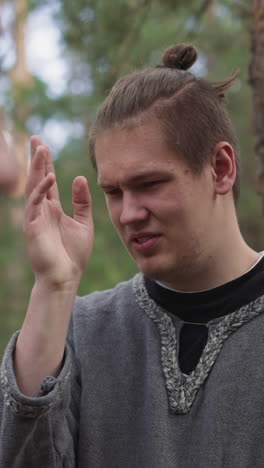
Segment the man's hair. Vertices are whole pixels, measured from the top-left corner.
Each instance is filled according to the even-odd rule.
[[[200,174],[209,161],[216,144],[221,141],[226,141],[233,147],[237,169],[237,176],[233,188],[233,196],[236,204],[239,198],[240,180],[239,174],[240,164],[239,147],[234,129],[224,103],[224,93],[234,81],[238,73],[234,74],[224,81],[212,83],[187,71],[196,60],[198,55],[195,47],[187,44],[179,44],[168,48],[165,52],[162,59],[162,65],[137,71],[118,80],[104,101],[99,108],[95,122],[90,132],[89,143],[91,159],[96,169],[95,142],[99,133],[117,126],[124,128],[150,121],[151,118],[157,119],[163,132],[168,147],[185,160],[194,173]]]

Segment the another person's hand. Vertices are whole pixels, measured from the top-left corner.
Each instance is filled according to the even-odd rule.
[[[19,177],[19,167],[15,151],[8,143],[6,133],[1,127],[0,129],[0,193],[4,192],[9,193],[13,191],[18,183]]]
[[[93,244],[93,224],[91,204],[91,199],[86,178],[78,175],[73,182],[72,196],[74,211],[73,218],[64,214],[60,201],[54,168],[48,146],[43,145],[39,137],[33,136],[31,140],[31,152],[32,160],[26,190],[27,201],[26,206],[24,230],[29,256],[36,277],[36,281],[53,288],[63,288],[79,282],[82,273],[91,255]]]

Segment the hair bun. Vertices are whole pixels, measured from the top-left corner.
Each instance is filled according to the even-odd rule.
[[[166,67],[184,70],[186,70],[190,68],[196,60],[198,56],[198,52],[196,48],[189,44],[177,44],[179,45],[174,45],[165,50],[162,59],[163,65]]]

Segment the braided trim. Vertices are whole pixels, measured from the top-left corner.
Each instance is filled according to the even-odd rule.
[[[161,359],[170,408],[173,414],[187,414],[190,410],[199,389],[205,381],[217,358],[227,338],[235,331],[244,324],[261,314],[264,310],[264,295],[223,318],[220,322],[216,324],[213,330],[209,332],[208,340],[197,366],[188,376],[181,372],[179,367],[176,353],[177,347],[177,341],[175,329],[171,319],[162,308],[158,306],[154,300],[150,298],[144,283],[144,279],[142,273],[138,273],[133,280],[133,286],[137,302],[146,315],[152,319],[159,329],[161,340]]]
[[[43,415],[47,413],[51,407],[55,405],[58,400],[62,398],[63,391],[72,373],[72,364],[70,360],[63,376],[56,378],[49,376],[45,377],[41,385],[39,393],[36,398],[31,398],[22,394],[17,387],[13,370],[11,370],[11,377],[9,381],[10,371],[8,368],[11,363],[13,351],[19,332],[18,330],[12,337],[5,351],[5,352],[0,369],[0,385],[1,393],[3,396],[4,405],[19,415],[28,418],[35,418]],[[49,399],[48,394],[53,391],[54,391],[53,395]]]
[[[71,374],[71,369],[65,376],[64,382],[57,381],[56,384],[59,385],[59,390],[55,400],[45,405],[38,406],[34,406],[26,405],[17,401],[15,397],[12,394],[11,389],[9,384],[6,370],[5,365],[2,365],[0,374],[0,378],[1,386],[3,390],[4,402],[6,406],[11,408],[14,412],[21,416],[29,418],[35,418],[43,415],[47,413],[51,407],[55,405],[58,398],[61,398],[62,389],[60,388],[61,384],[65,385]]]

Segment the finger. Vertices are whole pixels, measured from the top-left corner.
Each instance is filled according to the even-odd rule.
[[[55,182],[55,177],[53,173],[49,173],[39,184],[33,191],[31,194],[27,204],[25,216],[25,221],[30,222],[34,221],[39,215],[41,211],[41,206],[44,198],[45,198],[48,191]]]
[[[45,168],[45,174],[51,173],[55,174],[54,164],[53,163],[51,154],[49,149],[46,145],[46,149]],[[59,201],[59,193],[57,183],[55,182],[50,189],[47,194],[47,198],[50,199],[54,198]]]
[[[31,152],[31,161],[32,161],[36,153],[37,149],[38,146],[42,145],[42,141],[40,137],[36,135],[33,135],[30,140]]]
[[[85,225],[90,226],[92,221],[92,202],[91,197],[86,178],[82,176],[79,176],[74,179],[72,189],[73,202],[74,210],[74,219],[80,223]]]
[[[46,152],[47,154],[46,147],[43,145],[39,145],[41,146],[37,146],[36,152],[34,156],[30,167],[29,174],[26,187],[26,197],[28,198],[34,189],[44,178],[46,174],[45,173],[45,166]]]

